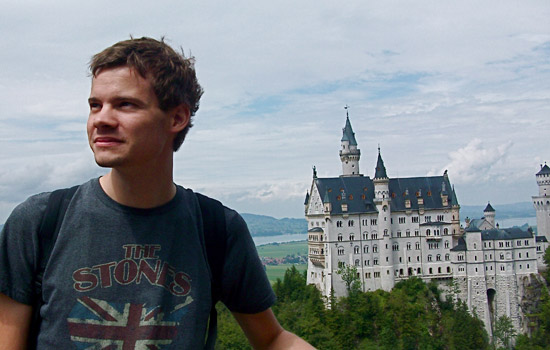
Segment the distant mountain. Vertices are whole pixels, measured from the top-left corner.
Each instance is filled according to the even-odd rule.
[[[307,234],[307,221],[304,219],[298,219],[288,218],[278,219],[268,216],[243,213],[241,214],[248,226],[252,236],[268,236],[288,234]]]
[[[524,217],[535,217],[536,213],[532,203],[530,202],[517,202],[519,203],[505,204],[501,205],[495,204],[490,205],[496,210],[496,219],[526,218]],[[467,217],[472,219],[479,218],[483,217],[483,211],[487,205],[475,206],[461,205],[460,213],[461,221]]]

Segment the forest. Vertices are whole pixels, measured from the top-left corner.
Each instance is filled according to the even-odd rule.
[[[435,284],[427,284],[415,277],[398,283],[390,293],[380,290],[372,292],[361,292],[354,284],[352,279],[348,285],[348,296],[337,299],[333,297],[326,301],[330,307],[325,307],[325,301],[317,289],[312,285],[307,285],[305,274],[299,271],[293,266],[287,270],[282,280],[278,279],[273,285],[278,300],[273,309],[280,323],[288,330],[300,336],[319,349],[334,350],[358,349],[363,350],[440,350],[491,350],[500,349],[537,350],[550,349],[550,299],[547,292],[540,303],[540,307],[530,318],[534,331],[531,335],[516,335],[508,318],[504,317],[495,322],[493,339],[489,339],[482,322],[468,311],[466,306],[462,301],[447,297],[442,300],[440,292]],[[244,335],[228,310],[219,302],[218,307],[218,342],[215,349],[251,349]],[[549,280],[548,271],[544,277]],[[545,257],[550,257],[548,250]]]

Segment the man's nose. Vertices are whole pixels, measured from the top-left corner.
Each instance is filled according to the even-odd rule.
[[[116,116],[115,110],[108,105],[103,105],[101,110],[91,113],[91,117],[93,118],[93,124],[96,128],[107,127],[115,127],[118,123]]]

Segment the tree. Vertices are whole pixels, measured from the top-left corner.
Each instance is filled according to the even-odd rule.
[[[350,295],[360,291],[361,287],[357,269],[356,266],[352,265],[345,264],[335,272],[340,275],[346,286],[347,291],[349,296]]]
[[[516,332],[513,326],[511,319],[504,315],[497,319],[494,325],[493,338],[499,341],[503,345],[505,349],[509,349],[511,344],[511,339],[516,336]]]

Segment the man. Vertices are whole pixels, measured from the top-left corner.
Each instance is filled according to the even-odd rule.
[[[210,272],[202,232],[201,210],[194,192],[173,184],[173,152],[179,148],[191,126],[191,118],[198,108],[202,90],[197,81],[191,60],[177,53],[162,41],[143,38],[119,42],[93,57],[91,62],[92,84],[89,100],[90,112],[87,127],[89,142],[97,164],[111,169],[106,175],[79,186],[66,211],[45,271],[42,286],[41,325],[37,340],[37,349],[99,348],[104,349],[199,349],[204,347],[211,304]],[[224,208],[227,235],[220,299],[229,307],[254,349],[311,349],[309,344],[281,328],[270,308],[274,301],[274,295],[266,278],[243,220],[235,211]],[[7,221],[0,237],[0,349],[25,349],[31,322],[34,272],[38,263],[37,234],[50,193],[43,193],[32,197],[17,207]]]

